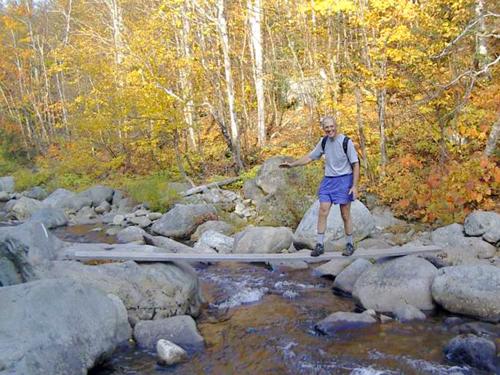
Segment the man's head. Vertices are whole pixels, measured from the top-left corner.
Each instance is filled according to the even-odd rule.
[[[325,116],[320,119],[320,123],[326,135],[332,138],[336,136],[337,132],[337,124],[335,118],[332,116]]]

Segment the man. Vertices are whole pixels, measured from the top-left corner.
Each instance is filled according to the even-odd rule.
[[[332,204],[339,204],[346,237],[346,247],[342,254],[346,256],[352,255],[355,249],[353,243],[352,234],[353,230],[350,209],[351,202],[358,197],[359,161],[353,142],[344,135],[337,133],[337,124],[335,118],[331,116],[321,118],[320,123],[326,135],[318,143],[312,152],[293,162],[285,162],[279,165],[283,168],[289,168],[305,165],[320,158],[323,153],[325,157],[325,175],[319,187],[318,194],[320,205],[317,226],[317,237],[316,246],[310,255],[318,256],[324,253],[324,241],[327,219]]]

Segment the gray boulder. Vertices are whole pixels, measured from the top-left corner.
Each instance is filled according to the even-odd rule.
[[[201,236],[205,231],[212,230],[228,236],[232,235],[234,232],[234,227],[230,224],[226,223],[225,221],[213,220],[209,220],[197,227],[196,231],[195,231],[191,237],[191,241],[196,241],[200,239]]]
[[[10,200],[11,198],[11,194],[5,191],[0,191],[0,202],[6,202]]]
[[[111,205],[109,202],[105,201],[103,202],[95,208],[95,212],[98,214],[103,214],[109,212],[111,209]]]
[[[365,313],[339,312],[335,312],[319,322],[315,325],[315,329],[324,334],[332,336],[339,332],[349,330],[357,329],[366,327],[377,322],[375,318]]]
[[[88,266],[77,262],[63,261],[52,261],[49,267],[37,273],[40,278],[68,278],[87,283],[105,292],[117,295],[123,302],[128,312],[131,325],[140,320],[161,319],[177,315],[187,314],[195,316],[199,313],[202,300],[198,278],[194,269],[184,263],[160,263],[139,265],[133,262],[103,264],[95,266]]]
[[[466,217],[464,224],[464,230],[467,235],[472,236],[482,236],[485,241],[495,244],[500,241],[500,214],[493,212],[475,211]]]
[[[148,227],[152,223],[150,219],[149,219],[145,216],[138,216],[134,217],[130,217],[129,221],[132,225],[136,225],[140,227],[140,228],[144,228]]]
[[[0,348],[0,373],[7,375],[21,374],[25,375],[46,374],[58,375],[75,374],[83,375],[98,362],[110,355],[117,346],[129,339],[131,332],[125,308],[119,299],[114,296],[108,296],[99,290],[73,280],[61,279],[37,281],[9,287],[0,288]]]
[[[234,243],[234,238],[226,236],[218,232],[212,230],[208,230],[203,233],[201,237],[197,243],[197,247],[201,246],[202,247],[207,247],[215,250],[220,253],[231,253]]]
[[[18,220],[25,220],[29,219],[34,212],[42,208],[43,208],[43,204],[37,200],[25,197],[21,197],[20,199],[16,200],[12,200],[8,202],[5,206],[5,210],[9,212],[9,216],[16,218]]]
[[[372,263],[365,259],[361,258],[357,259],[338,274],[334,281],[333,288],[346,294],[350,295],[352,292],[355,283],[361,274],[363,273],[371,267],[372,267]]]
[[[245,199],[250,199],[256,202],[260,201],[263,197],[264,199],[265,194],[257,185],[255,181],[256,180],[248,180],[244,182],[243,187],[243,195]]]
[[[496,247],[479,238],[473,237],[467,237],[464,235],[463,226],[456,223],[434,230],[431,234],[431,239],[433,244],[443,247],[444,251],[448,255],[449,261],[453,264],[465,264],[478,258],[483,259],[488,259],[494,256],[496,252]]]
[[[415,320],[426,320],[426,315],[421,311],[415,307],[411,305],[405,303],[396,307],[393,312],[398,321],[407,322]]]
[[[371,213],[375,222],[375,227],[380,230],[396,225],[400,225],[406,223],[403,221],[395,218],[392,212],[388,207],[379,206],[372,209]]]
[[[494,322],[500,322],[500,268],[489,265],[473,265],[471,266],[458,266],[448,267],[440,269],[432,285],[432,296],[436,302],[442,306],[447,310],[456,313],[472,316],[479,319]]]
[[[9,193],[13,193],[15,190],[15,182],[14,177],[10,176],[3,176],[5,177],[0,177],[0,191],[4,191]]]
[[[158,340],[165,339],[185,348],[189,347],[196,348],[203,346],[204,340],[198,331],[196,323],[192,317],[188,315],[180,315],[165,319],[150,321],[141,321],[136,324],[134,328],[134,337],[137,344],[148,349],[154,349]]]
[[[298,169],[287,169],[279,168],[279,165],[285,161],[289,161],[290,157],[277,156],[266,160],[259,170],[255,179],[255,184],[266,194],[271,194],[275,193],[279,190],[293,186],[293,182],[299,178],[301,171]]]
[[[232,253],[279,253],[284,249],[288,249],[292,243],[293,233],[289,228],[283,227],[250,227],[235,235],[234,243]]]
[[[182,243],[163,236],[152,236],[147,234],[144,237],[145,242],[150,245],[156,246],[165,250],[172,253],[199,253],[200,251],[186,245]]]
[[[144,239],[144,235],[148,234],[141,228],[132,226],[124,229],[117,233],[116,238],[117,236],[117,241],[120,243],[127,243],[132,242],[141,243],[145,243]]]
[[[34,187],[27,191],[23,192],[23,195],[29,198],[39,200],[44,200],[48,195],[48,194],[45,189],[42,188],[37,186],[38,187]]]
[[[335,258],[319,266],[314,269],[314,274],[317,276],[328,276],[335,277],[340,274],[343,270],[353,262],[353,258]]]
[[[104,202],[112,202],[114,190],[108,187],[103,186],[99,185],[96,185],[80,193],[79,192],[79,196],[89,198],[92,203],[92,207],[97,207]]]
[[[81,210],[82,208],[86,207],[90,208],[92,205],[92,201],[90,197],[82,195],[81,193],[64,198],[60,199],[57,203],[55,207],[63,209],[68,211],[77,212]]]
[[[500,373],[500,365],[498,360],[496,357],[496,347],[494,342],[486,338],[480,337],[473,335],[460,335],[449,341],[444,349],[444,354],[448,360],[454,363],[463,365],[464,364],[494,374]]]
[[[60,207],[63,201],[69,199],[70,199],[75,196],[76,196],[76,194],[70,191],[65,189],[59,188],[53,192],[46,198],[41,202],[45,205],[43,206],[54,207]]]
[[[381,264],[376,264],[360,275],[354,286],[352,293],[353,297],[366,309],[373,309],[379,312],[392,312],[397,307],[403,303],[410,304],[422,310],[430,310],[434,308],[434,304],[431,295],[431,286],[434,278],[438,271],[431,263],[421,258],[414,256],[405,256],[394,260],[390,260]]]
[[[177,345],[167,340],[162,339],[157,342],[156,349],[158,357],[158,362],[162,365],[170,366],[184,361],[188,358],[188,354],[184,349]]]
[[[319,202],[317,199],[303,217],[296,230],[294,236],[294,244],[297,249],[304,248],[314,248],[316,238],[318,213],[319,211]],[[353,232],[355,240],[361,240],[371,234],[375,228],[375,222],[371,214],[365,206],[359,200],[351,203],[351,213],[354,231]],[[344,228],[339,206],[335,204],[332,208],[328,216],[327,226],[325,238],[325,248],[328,250],[344,246],[344,241],[337,241],[344,237]]]
[[[31,222],[40,222],[44,224],[47,229],[50,229],[58,227],[67,225],[68,219],[62,209],[60,209],[49,207],[45,207],[38,210],[33,213],[30,219]]]
[[[188,238],[196,229],[200,225],[204,222],[209,220],[213,220],[217,218],[217,213],[213,205],[197,204],[189,205],[177,204],[152,225],[152,232],[168,237],[177,238]]]

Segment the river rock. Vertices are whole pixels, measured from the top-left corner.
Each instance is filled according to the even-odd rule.
[[[361,274],[363,273],[371,267],[372,267],[372,263],[364,258],[359,258],[342,270],[335,279],[333,286],[333,288],[346,294],[350,295],[352,292],[355,283]]]
[[[296,230],[294,236],[294,244],[297,249],[306,247],[312,249],[316,241],[317,224],[319,208],[319,202],[317,199],[303,217]],[[353,235],[355,240],[361,240],[371,234],[375,228],[375,222],[371,214],[365,206],[359,200],[351,203],[351,214],[353,225]],[[344,236],[344,228],[339,206],[336,205],[332,207],[328,216],[327,227],[325,237],[325,247],[327,250],[345,246],[344,241],[337,241]]]
[[[500,268],[489,265],[476,265],[474,266],[458,266],[448,267],[440,269],[432,285],[432,295],[435,301],[449,311],[466,315],[472,316],[479,319],[494,322],[500,322]]]
[[[71,225],[89,225],[94,224],[98,222],[97,216],[93,208],[89,206],[83,206],[76,214],[72,214],[72,210],[69,210],[69,220]]]
[[[87,207],[91,208],[92,204],[92,200],[89,196],[83,195],[79,193],[59,200],[56,205],[56,207],[69,211],[74,212],[79,212],[82,208]]]
[[[150,245],[156,246],[165,250],[168,252],[177,253],[192,253],[190,254],[202,252],[203,248],[198,250],[188,246],[182,243],[163,236],[154,236],[147,234],[144,237],[145,242]]]
[[[438,271],[431,263],[421,258],[414,256],[406,256],[378,264],[376,264],[360,275],[354,286],[352,293],[353,297],[366,309],[373,309],[379,312],[392,312],[397,307],[403,303],[408,303],[422,310],[429,310],[433,309],[434,305],[431,295],[431,288],[432,282]]]
[[[451,263],[456,265],[468,263],[478,258],[483,259],[488,259],[494,256],[496,252],[496,247],[479,238],[473,237],[466,237],[464,234],[462,225],[456,223],[434,230],[431,234],[431,239],[434,244],[443,247],[444,251],[446,252]]]
[[[336,258],[329,261],[319,266],[314,269],[314,274],[317,276],[329,276],[336,277],[344,269],[353,262],[353,258],[349,258]]]
[[[96,185],[80,193],[79,196],[89,198],[91,201],[93,207],[97,207],[104,202],[111,202],[113,197],[114,190],[111,188],[99,185]]]
[[[85,374],[97,362],[110,355],[119,344],[125,342],[132,334],[127,318],[126,310],[120,300],[114,296],[108,296],[100,290],[72,280],[59,279],[38,281],[8,287],[0,288],[0,342],[0,373],[5,374],[21,374],[25,375],[46,374],[56,375],[77,374]]]
[[[147,218],[152,221],[155,221],[161,218],[163,214],[159,212],[150,212],[147,214]]]
[[[117,214],[119,215],[115,215],[113,219],[112,224],[117,226],[126,224],[125,223],[125,216],[123,215]]]
[[[141,321],[136,324],[134,328],[134,338],[139,345],[148,349],[154,349],[154,348],[159,339],[165,339],[185,348],[187,347],[198,348],[204,345],[204,340],[197,328],[196,323],[192,317],[188,315],[180,315],[169,318],[151,321]]]
[[[161,319],[177,315],[189,314],[195,316],[199,314],[202,299],[197,275],[193,268],[183,263],[160,263],[139,265],[134,262],[114,263],[91,266],[85,265],[78,262],[66,261],[53,261],[47,269],[38,272],[39,278],[68,278],[87,283],[105,292],[117,295],[123,302],[128,311],[129,319],[132,324],[140,320]]]
[[[245,199],[250,199],[255,202],[257,202],[264,198],[265,194],[257,185],[254,179],[250,180],[248,180],[244,182],[243,187],[243,195]]]
[[[44,224],[47,229],[52,229],[58,227],[67,225],[68,219],[66,215],[62,209],[60,209],[49,207],[45,207],[38,210],[33,213],[30,219],[31,222],[40,222]]]
[[[34,212],[42,208],[43,204],[37,200],[25,197],[21,197],[20,199],[16,200],[12,200],[8,202],[5,206],[5,210],[9,212],[9,216],[13,217],[21,221],[29,219]]]
[[[467,216],[464,222],[464,230],[467,235],[472,236],[481,236],[490,231],[493,230],[497,232],[500,228],[500,214],[492,211],[490,212],[478,210],[473,212]]]
[[[148,234],[141,228],[132,226],[124,229],[117,233],[117,241],[120,243],[127,243],[131,242],[140,243],[145,243],[144,239],[144,235]]]
[[[40,201],[44,199],[48,196],[48,194],[45,189],[42,188],[37,186],[38,187],[34,187],[27,191],[23,192],[23,195],[29,198],[33,199],[40,200]]]
[[[110,211],[111,210],[111,206],[109,202],[105,201],[103,202],[95,208],[95,212],[98,214],[102,214],[101,215]]]
[[[192,234],[191,239],[193,241],[199,240],[201,236],[205,231],[212,230],[228,236],[232,235],[234,232],[234,227],[230,224],[224,221],[214,220],[209,220],[197,227],[196,231]]]
[[[15,182],[14,177],[10,176],[3,176],[5,177],[0,177],[0,191],[4,191],[8,193],[13,193],[15,190]]]
[[[10,200],[11,198],[11,194],[5,191],[0,191],[0,202],[6,202]]]
[[[403,303],[395,308],[393,311],[394,314],[397,319],[402,322],[407,322],[415,320],[426,320],[426,315],[422,311],[415,307],[409,304]]]
[[[125,214],[129,213],[133,211],[134,203],[131,198],[124,198],[119,201],[117,206],[117,210],[116,210],[118,214]]]
[[[54,207],[61,207],[63,201],[68,200],[75,196],[76,196],[76,194],[70,191],[65,189],[61,188],[57,189],[53,192],[46,198],[41,202],[45,205],[43,206]]]
[[[292,243],[293,233],[289,228],[283,227],[250,227],[235,235],[234,243],[232,253],[279,253],[284,249],[288,249]]]
[[[335,312],[319,322],[315,325],[315,329],[324,334],[332,336],[341,331],[357,329],[366,327],[377,322],[375,318],[365,313],[339,312]]]
[[[390,208],[381,206],[379,206],[372,209],[371,213],[374,220],[376,229],[381,230],[396,225],[400,225],[406,223],[402,220],[396,219],[393,214]]]
[[[450,340],[444,349],[444,353],[447,359],[454,363],[463,364],[485,371],[498,374],[500,371],[500,366],[496,357],[496,347],[494,342],[486,338],[480,337],[473,335],[461,335]]]
[[[140,228],[144,228],[148,227],[152,223],[150,219],[149,219],[145,216],[141,216],[137,217],[132,217],[128,220],[131,224],[139,226]]]
[[[288,188],[294,185],[290,183],[297,178],[300,173],[299,170],[279,168],[279,165],[285,161],[290,161],[289,157],[277,156],[266,160],[259,170],[255,179],[255,184],[267,194],[272,194],[281,189]]]
[[[189,205],[177,204],[152,225],[152,232],[168,237],[177,238],[188,238],[196,229],[202,223],[209,220],[213,220],[217,218],[217,213],[213,205],[197,204]]]
[[[215,250],[220,253],[231,253],[232,249],[233,249],[234,239],[212,230],[208,230],[203,233],[201,237],[197,243],[197,245],[201,245],[201,247],[207,247]]]
[[[159,359],[159,363],[163,365],[172,365],[183,361],[187,359],[188,357],[187,353],[184,349],[177,345],[167,340],[162,339],[157,342],[156,348]]]

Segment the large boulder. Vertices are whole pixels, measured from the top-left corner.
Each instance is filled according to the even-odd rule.
[[[299,169],[287,169],[279,168],[279,165],[286,161],[290,161],[290,157],[277,156],[266,160],[259,170],[255,179],[255,184],[266,194],[272,194],[282,189],[286,189],[293,185],[293,181],[297,181],[301,173]]]
[[[375,265],[362,273],[355,283],[352,293],[353,297],[366,309],[372,309],[381,312],[393,312],[400,305],[404,303],[412,305],[421,310],[430,310],[434,308],[434,305],[431,294],[431,286],[434,278],[438,271],[435,266],[426,260],[413,256],[406,256]]]
[[[9,211],[9,216],[14,217],[18,220],[25,220],[29,219],[34,212],[42,208],[43,208],[43,204],[37,200],[25,197],[21,197],[20,199],[16,200],[12,200],[7,203],[4,210]]]
[[[288,249],[292,243],[293,233],[289,228],[283,227],[251,227],[235,235],[234,243],[232,253],[276,253],[280,252],[284,249]]]
[[[76,195],[75,193],[65,189],[60,188],[58,189],[57,189],[53,192],[46,198],[42,201],[43,205],[49,207],[60,207],[63,201],[70,199]]]
[[[319,202],[317,199],[303,217],[294,234],[294,246],[298,249],[306,247],[309,248],[314,248],[317,231],[317,224],[319,209]],[[353,235],[355,240],[361,240],[371,234],[375,228],[375,222],[371,214],[363,203],[357,200],[351,204],[351,214],[353,226]],[[344,241],[337,241],[344,236],[344,227],[340,212],[339,206],[335,205],[331,209],[327,219],[327,228],[325,234],[325,246],[326,250],[334,249],[344,245]]]
[[[144,243],[144,235],[148,234],[141,228],[139,227],[130,226],[118,232],[116,236],[119,243],[130,243],[128,242]]]
[[[204,340],[197,328],[196,323],[192,317],[188,315],[180,315],[165,319],[150,321],[141,321],[136,324],[134,328],[134,337],[138,345],[150,349],[154,349],[159,339],[166,339],[184,348],[189,347],[196,348],[204,345]]]
[[[475,237],[466,237],[464,234],[464,229],[462,225],[455,223],[450,225],[436,229],[431,234],[431,240],[433,244],[443,247],[443,249],[448,256],[450,263],[454,265],[465,264],[479,258],[482,259],[488,259],[494,256],[496,252],[496,247],[479,238]]]
[[[396,225],[401,225],[405,223],[404,221],[395,218],[390,208],[381,206],[378,206],[370,210],[375,222],[375,227],[380,230]]]
[[[353,262],[353,259],[350,257],[345,257],[341,258],[335,258],[319,266],[314,269],[314,274],[317,276],[335,277],[340,274],[343,270]]]
[[[366,327],[373,324],[377,322],[375,318],[366,313],[338,312],[336,312],[331,314],[324,319],[319,322],[315,325],[315,329],[324,334],[327,335],[333,336],[342,331],[357,329]]]
[[[195,231],[191,237],[191,241],[196,241],[200,239],[201,236],[205,231],[212,230],[228,236],[232,235],[234,232],[234,227],[230,224],[224,221],[216,220],[210,220],[197,227],[196,231]]]
[[[487,212],[478,210],[473,212],[467,216],[464,222],[464,230],[467,235],[472,236],[483,236],[483,239],[494,244],[500,241],[500,214],[493,212]]]
[[[196,244],[196,247],[207,247],[215,250],[220,253],[229,253],[232,251],[234,243],[234,239],[218,232],[211,230],[209,230],[204,232],[199,240]]]
[[[60,279],[37,281],[9,287],[0,288],[0,373],[7,375],[21,374],[25,375],[46,374],[58,375],[75,374],[83,375],[98,362],[111,354],[119,344],[129,339],[131,332],[124,306],[116,296],[108,296],[100,290],[72,280]]]
[[[49,232],[42,223],[36,222],[28,222],[15,227],[4,227],[0,228],[0,286],[7,286],[33,280],[38,269],[46,267],[50,261],[58,258],[63,248],[63,242]]]
[[[4,191],[9,193],[13,193],[15,190],[15,181],[13,177],[11,176],[3,176],[5,177],[0,177],[0,191]]]
[[[196,316],[199,312],[202,300],[197,274],[189,265],[181,263],[161,263],[139,265],[134,262],[104,264],[95,266],[84,265],[78,262],[62,261],[53,261],[47,269],[39,273],[39,278],[68,278],[79,281],[85,282],[105,292],[117,295],[123,302],[128,311],[129,319],[132,324],[140,320],[161,319],[176,315],[187,314]]]
[[[179,239],[188,238],[196,229],[200,225],[206,221],[217,219],[217,212],[213,205],[199,204],[186,205],[182,204],[176,204],[173,209],[172,209],[165,214],[157,221],[152,226],[152,232],[168,237],[178,238]]]
[[[368,270],[373,264],[364,258],[357,259],[351,264],[341,271],[335,279],[333,286],[334,289],[346,294],[351,295],[354,285],[361,274]]]
[[[475,265],[467,266],[458,266],[448,267],[440,269],[432,284],[432,296],[436,302],[449,311],[465,315],[469,315],[479,319],[494,322],[500,322],[500,268],[488,265]]]
[[[50,229],[62,226],[64,226],[68,223],[68,219],[66,216],[65,212],[61,209],[50,207],[44,207],[34,212],[31,216],[30,221],[33,222],[40,222],[44,224],[47,229]]]
[[[45,189],[42,188],[38,186],[34,187],[29,190],[22,193],[25,196],[29,198],[35,199],[40,201],[44,199],[48,196],[48,194]]]
[[[104,202],[112,202],[114,190],[111,188],[99,185],[90,188],[80,193],[79,196],[89,198],[91,201],[93,207],[97,207]]]
[[[486,338],[480,337],[473,335],[461,335],[454,338],[448,342],[444,349],[444,353],[447,359],[454,363],[462,365],[464,364],[493,374],[500,374],[500,362],[496,356],[496,347],[495,342]]]

